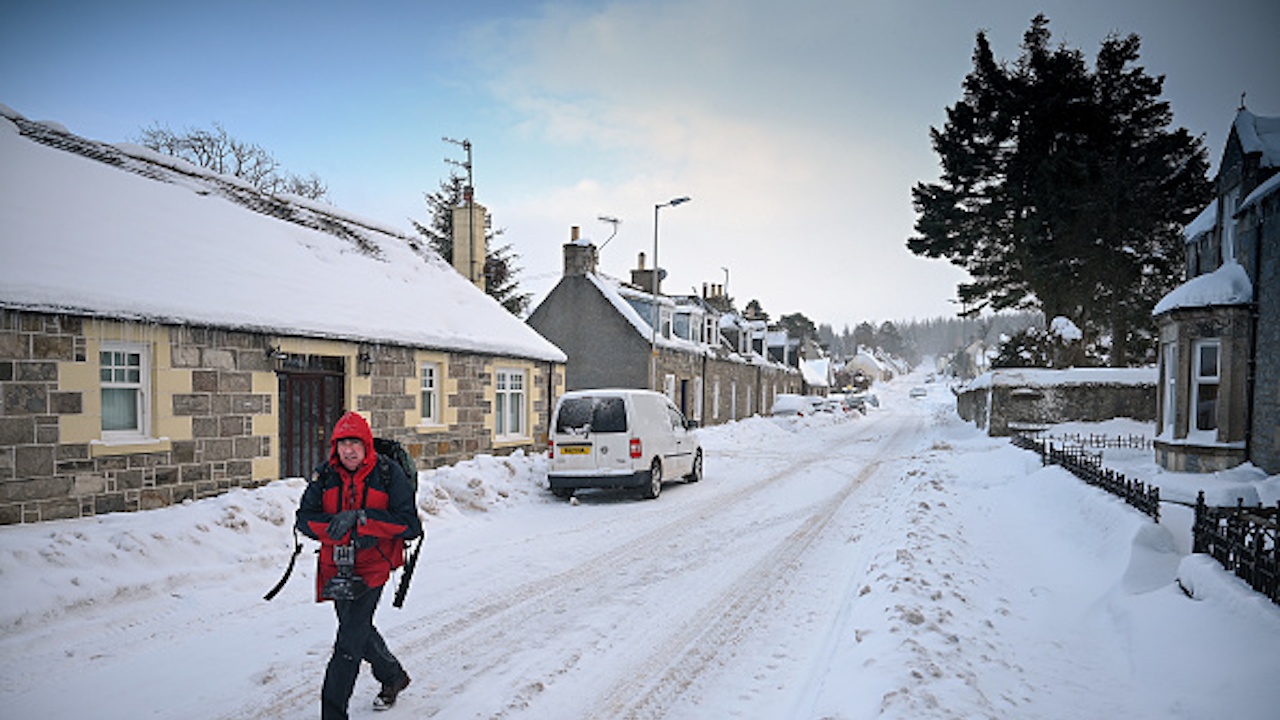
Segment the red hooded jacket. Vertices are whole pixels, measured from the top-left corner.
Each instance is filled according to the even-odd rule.
[[[412,486],[399,464],[387,458],[380,459],[374,448],[372,432],[366,420],[356,412],[347,412],[336,423],[330,439],[330,458],[316,469],[304,492],[297,514],[296,526],[300,532],[321,542],[318,564],[316,599],[321,602],[320,590],[337,572],[332,548],[348,538],[330,538],[327,533],[327,525],[334,514],[344,510],[365,510],[366,522],[353,530],[357,535],[377,539],[373,546],[356,551],[355,572],[370,587],[378,587],[386,583],[392,571],[404,564],[404,540],[420,536],[422,530]],[[348,471],[338,458],[337,441],[346,438],[357,438],[364,444],[366,458],[354,472]]]

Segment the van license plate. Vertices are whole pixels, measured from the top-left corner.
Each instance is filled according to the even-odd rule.
[[[561,446],[560,451],[562,455],[581,455],[590,454],[590,446]]]

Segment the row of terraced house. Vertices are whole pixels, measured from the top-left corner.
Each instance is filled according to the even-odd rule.
[[[705,424],[725,422],[765,410],[776,393],[808,391],[796,345],[758,321],[716,311],[709,298],[654,295],[643,267],[626,283],[598,272],[595,247],[573,238],[565,246],[565,276],[524,323],[489,297],[463,261],[456,270],[413,237],[320,203],[264,194],[231,177],[221,176],[134,145],[95,142],[0,106],[0,223],[5,229],[0,277],[0,525],[156,508],[307,473],[328,453],[327,432],[342,411],[365,414],[377,435],[398,438],[425,469],[484,454],[543,451],[554,400],[565,390],[599,386],[651,387],[666,392],[688,416]],[[480,258],[484,248],[483,206],[455,211],[455,246]]]

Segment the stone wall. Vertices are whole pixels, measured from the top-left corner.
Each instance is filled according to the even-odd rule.
[[[254,373],[268,370],[262,339],[249,334],[100,321],[65,315],[0,311],[0,525],[160,507],[259,483],[258,463],[271,460],[272,442],[254,419],[273,414],[272,391],[254,383]],[[151,344],[153,352],[152,442],[112,445],[99,441],[101,425],[97,348],[103,340],[142,340]]]
[[[1269,474],[1280,474],[1280,191],[1273,191],[1270,195],[1251,207],[1243,221],[1242,234],[1245,246],[1242,253],[1255,269],[1254,280],[1257,303],[1256,316],[1257,327],[1253,357],[1255,362],[1249,460]]]
[[[564,386],[563,365],[458,352],[438,353],[448,377],[442,395],[448,423],[419,428],[418,352],[411,348],[289,338],[217,329],[108,321],[39,313],[0,311],[0,525],[157,508],[221,493],[233,488],[256,486],[279,477],[279,383],[273,358],[283,346],[343,357],[351,368],[359,352],[369,353],[370,369],[346,376],[346,403],[367,416],[376,435],[393,437],[404,443],[423,469],[456,463],[482,453],[539,452],[545,449],[550,407]],[[103,343],[130,342],[149,349],[150,437],[124,442],[103,442],[98,352]],[[524,370],[527,386],[527,437],[494,442],[494,370],[498,366]]]
[[[994,371],[971,383],[957,394],[957,411],[961,417],[994,436],[1006,436],[1023,429],[1035,429],[1066,422],[1099,422],[1115,418],[1128,418],[1144,422],[1154,422],[1156,415],[1156,387],[1154,379],[1122,382],[1065,382],[1056,384],[1051,380],[1053,371],[1037,369],[1035,382],[1018,382],[1019,376],[1028,371],[1013,371],[1014,377],[1002,377],[1001,371]],[[1100,368],[1100,376],[1106,371]]]
[[[395,438],[403,444],[422,470],[451,465],[479,454],[503,455],[519,450],[531,453],[545,451],[552,396],[563,392],[563,373],[547,362],[509,361],[491,356],[457,352],[449,353],[445,364],[451,391],[445,395],[450,421],[445,425],[424,430],[415,428],[409,417],[416,409],[419,378],[414,349],[380,345],[370,350],[373,359],[370,394],[357,395],[357,409],[368,417],[375,435]],[[515,365],[526,371],[529,414],[527,441],[494,443],[493,431],[494,365]]]

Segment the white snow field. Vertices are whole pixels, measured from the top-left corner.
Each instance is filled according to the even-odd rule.
[[[1189,509],[1167,504],[1160,524],[1002,439],[986,437],[955,417],[951,392],[935,383],[924,400],[906,397],[916,378],[876,387],[882,405],[863,418],[782,420],[756,418],[701,430],[707,451],[705,480],[694,485],[670,484],[654,502],[617,492],[583,493],[575,504],[554,499],[546,489],[544,457],[485,457],[422,474],[419,497],[429,536],[404,609],[391,608],[392,588],[384,593],[376,622],[413,678],[396,707],[379,718],[642,719],[1082,718],[1263,720],[1276,717],[1280,654],[1280,609],[1201,556],[1189,556]],[[320,685],[335,627],[330,605],[313,603],[314,557],[309,543],[288,586],[272,603],[261,598],[279,577],[292,548],[291,523],[304,481],[293,479],[163,510],[0,528],[0,716],[13,720],[60,718],[310,718],[318,715]],[[366,667],[351,703],[352,718],[370,718],[376,685]],[[1244,482],[1274,504],[1278,479],[1255,473]],[[1182,482],[1233,483],[1235,479],[1182,477]]]

